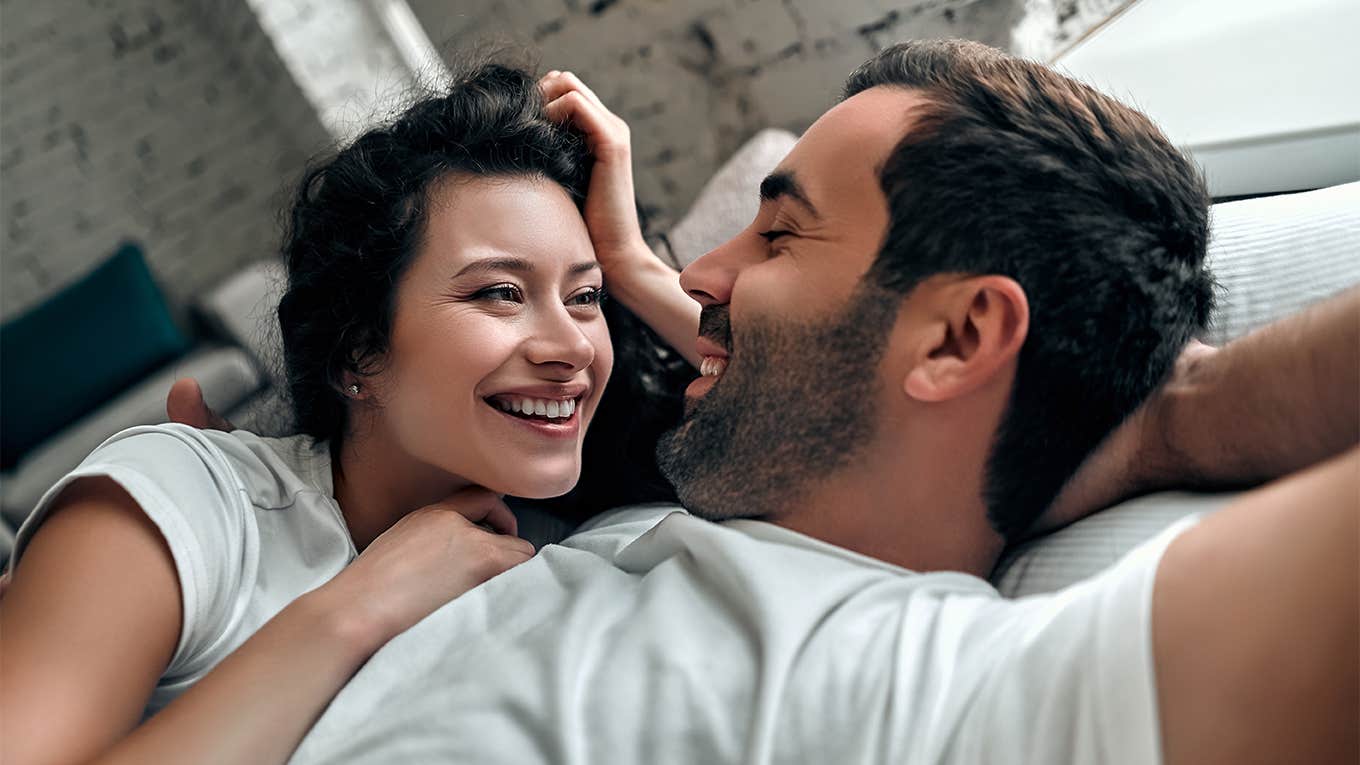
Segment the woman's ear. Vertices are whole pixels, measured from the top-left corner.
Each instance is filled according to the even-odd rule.
[[[1018,354],[1027,334],[1029,313],[1026,295],[1018,283],[1008,277],[990,275],[968,278],[942,286],[929,295],[926,311],[931,320],[923,336],[924,346],[904,379],[903,390],[914,399],[927,402],[941,402],[965,395],[982,386]]]

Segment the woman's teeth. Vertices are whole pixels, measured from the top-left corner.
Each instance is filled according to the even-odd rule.
[[[723,357],[711,356],[706,356],[701,360],[700,371],[702,376],[709,377],[716,377],[722,375],[728,363],[727,359]]]
[[[555,400],[515,397],[495,399],[496,404],[505,412],[527,415],[545,416],[550,419],[569,418],[576,410],[576,400],[572,399],[562,400]]]

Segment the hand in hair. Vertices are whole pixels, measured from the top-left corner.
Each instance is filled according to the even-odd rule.
[[[594,159],[584,211],[584,215],[597,256],[607,276],[614,266],[627,265],[619,261],[640,253],[650,254],[643,238],[636,210],[632,168],[630,131],[626,122],[608,110],[593,91],[571,72],[551,71],[538,82],[546,103],[545,113],[552,121],[570,124],[580,130]]]
[[[551,71],[538,82],[546,103],[547,118],[579,128],[594,159],[584,209],[584,216],[597,258],[603,270],[609,292],[697,368],[700,359],[693,343],[698,330],[698,305],[679,287],[678,274],[651,251],[642,235],[635,202],[629,128],[625,121],[610,112],[587,86],[571,72]]]

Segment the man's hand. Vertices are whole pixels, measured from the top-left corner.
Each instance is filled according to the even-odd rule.
[[[1160,387],[1123,423],[1111,433],[1083,463],[1031,531],[1041,533],[1067,525],[1091,513],[1126,499],[1173,486],[1180,477],[1174,468],[1178,462],[1170,455],[1171,448],[1167,438],[1167,422],[1171,397],[1195,378],[1197,368],[1218,353],[1216,349],[1193,339],[1182,351],[1167,382]]]
[[[230,432],[235,429],[233,425],[209,408],[203,398],[201,388],[193,378],[183,378],[174,383],[167,396],[166,409],[169,419],[173,422],[197,428]]]
[[[1181,355],[1168,382],[1088,457],[1032,531],[1040,532],[1068,524],[1092,512],[1136,495],[1169,488],[1213,489],[1250,487],[1303,469],[1353,448],[1360,440],[1360,288],[1351,288],[1298,314],[1280,320],[1236,340],[1218,350],[1193,341]]]

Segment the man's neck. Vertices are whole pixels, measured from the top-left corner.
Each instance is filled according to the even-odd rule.
[[[986,421],[971,429],[957,420],[931,436],[876,445],[855,458],[852,465],[809,490],[790,512],[769,520],[779,525],[859,553],[915,571],[960,571],[987,578],[1004,548],[1004,540],[988,523],[981,490],[990,431]]]

